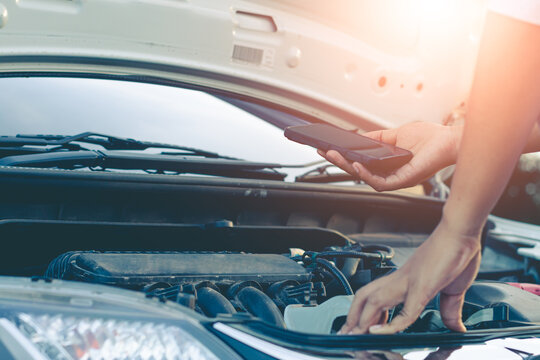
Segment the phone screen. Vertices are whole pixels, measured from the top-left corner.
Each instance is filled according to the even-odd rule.
[[[380,147],[381,145],[375,141],[350,132],[326,125],[312,125],[302,127],[302,132],[305,137],[316,139],[332,144],[339,144],[341,147],[352,150],[360,150]]]

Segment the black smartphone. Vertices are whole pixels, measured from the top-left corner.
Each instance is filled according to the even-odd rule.
[[[331,150],[335,150],[342,154],[347,160],[361,163],[374,173],[386,174],[400,167],[410,161],[412,154],[410,151],[391,145],[354,133],[330,125],[322,124],[308,124],[310,125],[291,126],[286,128],[284,134],[290,140],[317,148],[326,151]]]

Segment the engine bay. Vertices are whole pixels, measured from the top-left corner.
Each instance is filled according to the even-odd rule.
[[[287,254],[261,254],[232,251],[155,251],[151,252],[131,251],[73,251],[62,254],[52,261],[44,274],[45,278],[52,278],[110,285],[143,292],[150,298],[157,298],[161,301],[173,301],[211,318],[227,316],[250,316],[276,327],[311,333],[333,334],[339,330],[344,322],[355,291],[374,280],[397,269],[393,259],[396,253],[392,247],[378,244],[363,245],[356,242],[349,242],[344,246],[329,246],[320,251],[308,251],[292,247]],[[538,324],[540,315],[536,310],[540,300],[537,296],[502,282],[490,281],[479,281],[469,289],[463,311],[464,322],[469,329],[485,329]],[[406,332],[421,332],[446,331],[438,310],[438,302],[435,298],[426,308],[422,315]],[[390,318],[400,312],[400,307],[390,309]],[[228,234],[235,232],[229,227]]]
[[[280,184],[272,188],[269,183],[219,184],[213,179],[180,184],[172,177],[156,175],[122,177],[109,174],[74,174],[34,173],[37,178],[0,176],[5,195],[0,203],[0,238],[8,240],[0,257],[0,274],[101,284],[143,292],[147,297],[177,303],[211,319],[230,317],[258,320],[278,328],[310,333],[333,334],[342,326],[355,291],[376,279],[398,269],[429,235],[440,216],[441,203],[424,199],[361,193],[335,187],[303,185],[290,189]],[[463,319],[468,329],[489,329],[540,324],[540,297],[507,283],[538,283],[538,263],[523,260],[509,244],[490,237],[488,230],[484,235],[483,263],[477,280],[468,291],[463,311]],[[436,297],[428,305],[418,320],[404,332],[416,333],[448,331],[442,323]],[[401,311],[398,306],[390,310],[390,319]],[[57,176],[53,181],[44,181],[51,176]]]

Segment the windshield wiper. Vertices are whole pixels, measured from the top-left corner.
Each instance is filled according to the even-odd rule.
[[[295,182],[320,183],[331,183],[336,182],[355,181],[355,182],[359,181],[358,179],[345,172],[331,173],[326,170],[331,167],[336,167],[332,164],[328,163],[323,165],[316,168],[310,170],[300,175],[296,176]]]
[[[82,150],[78,151],[50,152],[43,153],[9,156],[0,159],[0,166],[30,167],[72,169],[87,168],[93,170],[102,170],[111,169],[153,171],[159,173],[173,172],[178,174],[188,173],[257,179],[283,180],[287,175],[274,170],[284,165],[273,163],[249,162],[250,161],[209,158],[196,158],[171,155],[140,153],[133,153],[124,151],[92,150]]]
[[[287,175],[274,170],[278,168],[308,168],[327,161],[321,160],[305,164],[289,165],[274,163],[251,162],[205,150],[184,146],[137,140],[90,132],[85,132],[80,134],[71,136],[59,135],[28,135],[0,136],[0,166],[37,167],[69,169],[87,168],[93,170],[119,169],[124,170],[139,170],[162,173],[167,172],[199,174],[260,179],[283,180]],[[152,148],[157,149],[178,150],[173,152],[169,151],[163,151],[157,154],[130,152],[134,151],[143,151]],[[87,144],[100,146],[104,150],[98,150],[83,146]],[[187,158],[193,156],[199,158]]]
[[[19,134],[15,136],[0,136],[0,152],[10,155],[64,151],[90,150],[79,145],[78,143],[97,145],[101,146],[106,150],[138,150],[142,151],[147,149],[154,148],[176,150],[184,151],[184,153],[173,153],[176,155],[194,155],[209,158],[237,160],[237,158],[221,155],[217,153],[195,148],[177,145],[145,141],[141,141],[129,138],[124,138],[91,132],[85,132],[73,136],[59,135],[25,135]],[[26,146],[33,146],[31,149]],[[45,148],[35,148],[40,146]],[[174,154],[166,153],[170,155]]]

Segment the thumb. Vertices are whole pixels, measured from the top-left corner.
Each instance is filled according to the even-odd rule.
[[[466,332],[466,328],[463,323],[462,318],[462,305],[463,307],[465,293],[454,294],[454,295],[445,294],[441,292],[440,297],[440,307],[441,317],[446,327],[451,330],[459,332]]]
[[[362,136],[363,136],[379,141],[389,144],[394,145],[396,144],[397,136],[397,129],[389,129],[387,130],[380,130],[363,133]]]

